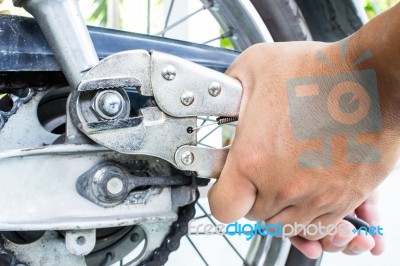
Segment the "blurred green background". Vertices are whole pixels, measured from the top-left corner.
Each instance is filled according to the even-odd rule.
[[[400,2],[400,0],[364,0],[364,4],[367,14],[370,19],[381,13],[391,7]]]

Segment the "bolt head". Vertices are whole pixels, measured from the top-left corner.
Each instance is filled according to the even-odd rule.
[[[189,92],[184,92],[181,96],[181,101],[184,105],[188,106],[192,104],[194,101],[194,97],[193,93],[188,91]]]
[[[115,91],[109,90],[108,90],[98,93],[95,99],[94,109],[100,116],[106,119],[112,119],[116,118],[123,112],[123,108],[125,103],[123,98],[121,94]]]
[[[110,194],[117,195],[122,192],[124,188],[124,184],[122,180],[120,178],[116,177],[112,177],[107,181],[106,188],[107,190]]]
[[[168,65],[163,68],[162,73],[163,77],[167,80],[172,80],[174,79],[176,75],[176,71],[175,67],[171,65]]]
[[[216,82],[212,82],[209,86],[208,90],[210,95],[214,97],[217,97],[221,92],[221,87],[220,83]]]
[[[127,178],[128,178],[126,174],[120,167],[112,165],[106,165],[96,171],[92,179],[92,185],[91,185],[94,196],[100,201],[104,203],[117,203],[122,201],[126,197],[129,192],[128,189]]]
[[[183,164],[188,166],[192,164],[194,160],[194,154],[191,152],[187,151],[183,153],[181,157],[181,160]]]

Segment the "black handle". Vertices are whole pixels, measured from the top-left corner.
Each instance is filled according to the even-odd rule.
[[[361,228],[367,230],[369,230],[369,224],[363,220],[354,216],[350,215],[348,215],[344,217],[344,221],[345,220],[349,222],[354,225],[357,230]]]

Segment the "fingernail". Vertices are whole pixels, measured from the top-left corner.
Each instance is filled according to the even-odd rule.
[[[355,246],[356,247],[350,247],[351,252],[355,254],[360,254],[364,252],[364,251]]]
[[[336,235],[336,237],[335,235],[332,241],[332,244],[337,247],[342,247],[346,246],[348,241],[344,238],[340,236]]]

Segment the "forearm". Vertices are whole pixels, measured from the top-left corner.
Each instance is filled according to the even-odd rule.
[[[397,5],[369,22],[360,30],[355,34],[349,38],[351,43],[352,43],[354,54],[353,60],[359,57],[367,50],[372,50],[373,57],[360,67],[364,67],[367,66],[374,69],[377,73],[378,85],[380,91],[380,95],[384,94],[391,97],[400,98],[400,44],[399,40],[400,34],[400,4]],[[400,105],[396,105],[399,109]]]

